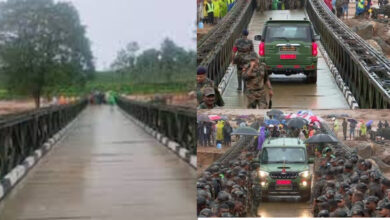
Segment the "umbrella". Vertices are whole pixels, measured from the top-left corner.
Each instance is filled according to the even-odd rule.
[[[200,114],[202,115],[198,115],[197,117],[197,121],[200,122],[211,122],[210,118],[206,115]]]
[[[227,121],[228,119],[229,121],[228,116],[221,116],[221,119]]]
[[[373,122],[373,120],[369,120],[366,124],[366,126],[370,126]]]
[[[354,119],[350,118],[351,119],[347,119],[348,122],[356,124],[358,123],[358,121]]]
[[[270,120],[265,120],[265,124],[270,125],[270,124],[277,125],[281,123],[277,120],[273,119],[268,119]]]
[[[338,143],[339,141],[334,137],[330,135],[326,134],[316,134],[305,141],[305,143],[311,144],[328,143]]]
[[[283,115],[283,112],[280,110],[276,109],[272,109],[272,110],[267,112],[267,115],[270,116],[276,116]]]
[[[306,123],[307,125],[307,121],[305,119],[301,118],[294,118],[290,119],[287,123],[287,126],[291,128],[302,128]]]
[[[258,136],[259,134],[259,132],[255,129],[251,127],[240,127],[236,129],[232,132],[232,135],[241,135]]]
[[[219,120],[222,118],[220,116],[216,115],[209,115],[209,119],[212,120]]]
[[[264,142],[266,138],[265,133],[265,127],[262,126],[260,129],[259,137],[258,138],[258,142],[257,149],[260,150],[262,149],[263,142]]]
[[[311,116],[310,119],[311,122],[320,121],[317,116],[313,115],[315,116]]]

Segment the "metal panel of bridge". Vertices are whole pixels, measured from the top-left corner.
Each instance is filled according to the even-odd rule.
[[[53,150],[46,155],[0,204],[0,219],[155,219],[157,215],[159,219],[191,219],[196,215],[195,192],[195,185],[196,171],[130,121],[118,109],[107,106],[89,106],[80,116],[66,138],[59,142]]]
[[[306,84],[303,81],[305,76],[297,76],[281,77],[279,76],[273,77],[273,87],[274,91],[273,104],[273,108],[299,108],[322,109],[348,109],[349,106],[342,93],[338,87],[321,53],[319,51],[318,62],[318,80],[316,85]],[[255,34],[261,34],[265,22],[270,16],[274,19],[303,19],[305,15],[303,10],[275,10],[273,11],[265,11],[263,15],[259,12],[254,12],[253,16],[249,24],[248,29],[250,34],[248,38],[253,40]],[[225,102],[225,108],[246,108],[246,96],[241,92],[237,91],[237,78],[236,74],[233,74],[223,95],[223,98]],[[254,41],[254,46],[257,53],[258,51],[259,41]]]

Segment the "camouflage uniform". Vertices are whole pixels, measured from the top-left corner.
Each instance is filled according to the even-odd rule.
[[[247,97],[248,101],[248,108],[254,108],[266,109],[268,108],[268,104],[266,98],[266,93],[264,87],[264,86],[268,79],[268,76],[265,70],[265,65],[264,63],[260,63],[260,65],[253,68],[252,73],[249,74],[248,71],[250,64],[246,64],[246,67],[247,71],[243,73],[243,77],[245,81],[246,89],[245,93]]]
[[[247,62],[246,57],[249,54],[255,49],[252,48],[254,48],[252,40],[247,39],[243,38],[240,38],[235,41],[234,45],[237,49],[237,52],[234,57],[234,64],[238,65],[237,66],[237,73],[238,85],[238,89],[242,90],[241,89],[242,83],[242,71],[243,67],[246,63]]]
[[[215,100],[216,106],[224,106],[224,102],[220,93],[218,89],[219,88],[216,88],[213,81],[208,78],[207,77],[203,83],[197,83],[197,98],[198,104],[202,104],[203,100],[203,92],[204,88],[209,87],[210,87],[214,88],[215,94]]]
[[[257,211],[260,204],[261,198],[261,188],[259,184],[260,180],[256,170],[253,170],[251,176],[251,195],[252,203],[250,207],[251,209],[250,211],[251,215],[256,217],[257,215]]]
[[[203,101],[203,92],[204,88],[209,87],[214,87],[214,82],[208,78],[207,77],[203,83],[198,83],[197,86],[197,97],[198,103],[202,103]]]

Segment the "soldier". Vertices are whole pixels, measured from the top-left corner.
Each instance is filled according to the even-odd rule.
[[[237,90],[242,90],[242,84],[243,82],[242,77],[242,73],[243,65],[245,65],[245,59],[246,55],[247,55],[254,51],[254,48],[252,40],[248,39],[249,32],[245,29],[242,33],[242,37],[236,40],[233,47],[232,62],[232,63],[236,64],[237,68],[237,74],[238,86]]]
[[[383,204],[390,203],[390,189],[387,189],[386,192],[385,197],[381,200],[378,202],[378,206],[385,205]]]
[[[375,213],[378,201],[378,198],[375,196],[370,196],[366,199],[365,203],[364,216],[367,217],[376,217],[376,213]]]
[[[337,208],[335,212],[342,211],[344,211],[348,216],[350,213],[350,211],[346,205],[346,202],[343,196],[339,195],[337,195],[335,196],[335,200],[337,203]]]
[[[213,81],[208,78],[207,77],[206,72],[207,74],[207,71],[205,67],[199,67],[197,70],[197,98],[198,104],[201,104],[203,101],[203,93],[204,93],[203,89],[207,87],[209,87],[214,88],[215,98],[215,104],[218,106],[224,106],[224,103],[221,94],[220,94],[218,89],[215,85]]]
[[[382,217],[390,217],[390,203],[385,203],[387,204],[383,204],[383,205],[378,207],[379,212],[379,216]]]
[[[266,1],[269,1],[267,0],[256,0],[256,6],[257,4],[256,10],[261,12],[262,14],[266,9],[267,11],[266,6]]]
[[[257,169],[259,166],[259,164],[257,163],[252,166],[254,166],[251,173],[251,191],[252,197],[251,214],[252,216],[259,217],[257,211],[261,201],[261,189],[260,184],[259,186],[260,180],[258,174]]]
[[[215,102],[215,94],[214,89],[210,87],[207,87],[203,89],[203,102],[199,105],[197,109],[212,109],[216,107],[217,106]]]
[[[251,108],[255,109],[258,108],[263,109],[267,109],[268,105],[265,91],[264,86],[267,85],[269,92],[269,97],[272,99],[273,93],[270,81],[268,77],[267,73],[264,68],[264,63],[260,64],[257,54],[253,51],[248,57],[249,63],[243,69],[243,77],[245,80],[246,89],[245,93],[248,100],[248,104],[247,108]]]
[[[370,182],[368,186],[368,194],[372,196],[375,196],[379,198],[382,196],[381,188],[380,183],[380,178],[381,178],[380,174],[376,171],[372,171],[370,175]]]

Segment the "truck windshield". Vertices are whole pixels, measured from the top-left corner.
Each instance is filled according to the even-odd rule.
[[[293,25],[286,26],[282,25],[280,26],[268,26],[266,29],[266,33],[265,42],[272,42],[276,40],[280,40],[287,41],[296,40],[308,42],[311,42],[311,37],[310,26],[291,26]]]
[[[265,164],[270,163],[305,163],[306,161],[306,154],[304,149],[302,148],[275,147],[271,148],[264,148],[262,153],[261,156],[261,163]]]

